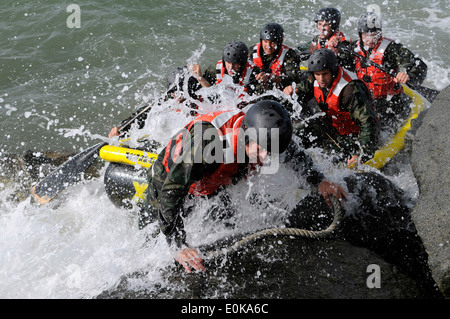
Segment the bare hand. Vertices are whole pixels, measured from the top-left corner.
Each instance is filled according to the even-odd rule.
[[[179,255],[175,257],[175,260],[181,264],[182,264],[186,271],[190,273],[191,272],[191,268],[198,271],[206,271],[205,267],[202,265],[203,260],[195,249],[191,248],[186,248],[177,254]]]
[[[319,46],[316,44],[315,46],[312,42],[309,48],[309,54],[311,54],[315,51],[319,49]]]
[[[287,95],[293,95],[294,91],[294,88],[290,85],[286,87],[283,90],[283,92]],[[298,94],[298,89],[295,90]]]
[[[335,183],[325,180],[319,185],[318,189],[319,191],[325,199],[327,204],[331,207],[332,204],[329,197],[331,195],[337,198],[342,206],[342,202],[343,198],[347,199],[347,195],[344,189],[339,185]]]
[[[200,81],[202,78],[202,74],[200,65],[196,64],[192,64],[192,73],[195,78]]]
[[[410,78],[409,77],[406,73],[400,72],[399,72],[394,79],[394,82],[397,83],[401,83],[405,84]]]
[[[191,69],[192,74],[202,86],[203,87],[210,87],[211,85],[202,75],[202,73],[200,65],[196,64],[188,65]]]
[[[347,164],[348,166],[353,165],[358,163],[359,157],[358,155],[354,155],[349,159],[347,160]]]
[[[257,74],[256,73],[255,77],[258,82],[263,83],[268,83],[269,79],[269,75],[264,72],[261,72]]]
[[[338,47],[339,41],[337,37],[335,36],[333,36],[333,37],[329,39],[327,44],[328,48],[329,49],[333,51],[336,54],[340,52],[340,49]]]
[[[119,135],[118,130],[120,128],[116,127],[113,127],[110,132],[109,134],[109,138],[111,138],[115,136]]]

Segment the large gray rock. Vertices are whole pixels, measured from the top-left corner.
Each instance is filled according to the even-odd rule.
[[[434,278],[443,294],[448,298],[450,297],[450,168],[450,86],[441,92],[431,106],[420,120],[421,124],[417,130],[412,142],[411,165],[419,187],[420,195],[412,214],[418,233],[422,239],[429,256],[429,264]]]

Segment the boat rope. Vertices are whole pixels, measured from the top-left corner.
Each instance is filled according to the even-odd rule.
[[[342,217],[342,211],[338,199],[333,196],[329,196],[331,201],[334,213],[334,217],[332,222],[325,230],[314,231],[296,228],[275,228],[265,229],[245,237],[228,247],[207,253],[207,258],[215,258],[223,256],[231,252],[237,251],[239,249],[243,246],[258,239],[269,236],[291,236],[318,239],[329,238],[337,227]]]

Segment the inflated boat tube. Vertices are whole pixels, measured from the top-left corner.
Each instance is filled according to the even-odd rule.
[[[143,168],[138,169],[133,166],[111,162],[106,170],[104,178],[104,183],[106,192],[109,198],[116,207],[130,209],[136,205],[141,206],[144,202],[148,185],[147,176],[147,169]]]
[[[157,154],[141,150],[115,146],[111,145],[104,145],[100,150],[99,154],[101,158],[109,162],[119,163],[147,168],[151,167],[151,166],[156,159],[158,155]]]

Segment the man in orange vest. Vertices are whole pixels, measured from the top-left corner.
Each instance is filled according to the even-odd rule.
[[[253,47],[251,51],[251,61],[262,71],[255,76],[259,82],[267,85],[268,89],[275,87],[281,90],[292,83],[296,73],[300,66],[300,58],[295,50],[292,49],[283,43],[284,37],[284,29],[279,23],[267,23],[260,31],[260,42]]]
[[[254,165],[260,165],[270,153],[283,153],[291,142],[292,126],[289,114],[280,103],[272,100],[262,100],[248,107],[245,111],[239,109],[202,115],[188,124],[172,138],[154,163],[148,177],[149,182],[147,199],[140,217],[140,228],[157,220],[161,231],[165,236],[175,259],[189,272],[193,269],[199,271],[205,271],[202,259],[198,251],[187,243],[183,220],[187,213],[182,210],[187,195],[207,197],[217,195],[224,187],[245,176]],[[332,195],[341,200],[348,197],[342,187],[325,179],[324,175],[315,169],[311,160],[302,150],[298,150],[295,157],[297,169],[311,185],[318,186],[318,189],[329,205],[329,196]]]
[[[325,48],[333,51],[337,56],[340,65],[346,68],[352,64],[353,58],[350,54],[340,50],[338,46],[339,43],[348,44],[351,42],[351,38],[346,37],[340,29],[341,13],[337,8],[330,7],[326,7],[321,9],[316,13],[314,21],[317,25],[317,27],[319,34],[315,36],[311,42],[300,45],[297,49],[301,52],[300,56],[302,61],[308,60],[310,56],[314,51]]]
[[[267,87],[260,83],[254,76],[260,72],[256,66],[248,60],[249,51],[247,45],[240,41],[231,41],[223,48],[222,57],[216,64],[210,66],[203,74],[200,65],[194,64],[191,66],[193,75],[203,87],[210,87],[227,80],[237,86],[242,86],[245,93],[251,95],[264,93]]]
[[[298,94],[298,101],[305,106],[302,113],[317,116],[311,118],[298,134],[302,139],[304,148],[319,147],[330,153],[347,160],[348,165],[356,163],[360,161],[364,162],[373,156],[378,142],[378,128],[370,94],[365,84],[352,73],[347,71],[339,65],[337,57],[331,50],[321,49],[313,52],[308,61],[308,69],[310,76],[306,79],[299,79],[296,83],[296,87],[287,87],[284,91],[287,95]],[[320,109],[316,111],[307,110],[307,103],[313,98]]]
[[[361,57],[355,55],[354,62],[354,67],[348,68],[357,74],[358,78],[364,81],[368,87],[374,100],[374,106],[379,118],[382,129],[396,130],[396,126],[409,115],[411,101],[403,91],[401,84],[410,83],[419,85],[425,80],[427,73],[427,65],[419,58],[397,41],[393,41],[383,36],[382,31],[382,22],[380,16],[374,12],[368,12],[361,15],[358,20],[358,26],[359,40],[350,45],[351,49]],[[390,70],[393,74],[397,73],[395,77],[381,70],[375,66],[367,62],[366,59],[376,63],[386,70]]]

